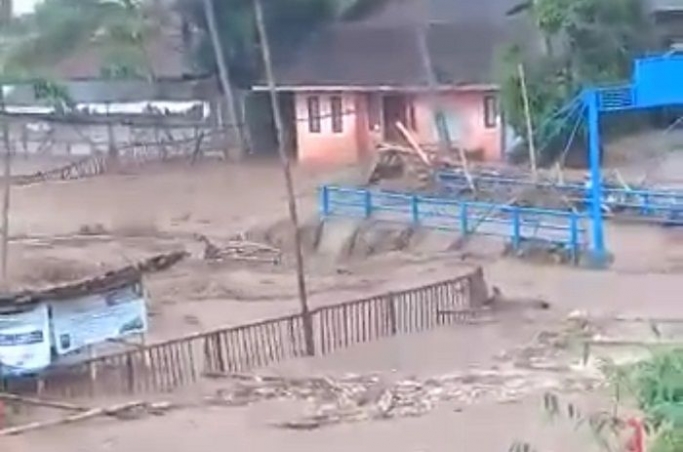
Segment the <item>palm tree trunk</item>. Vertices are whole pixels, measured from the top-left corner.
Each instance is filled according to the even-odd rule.
[[[282,170],[284,174],[290,219],[294,228],[294,240],[296,260],[297,283],[304,330],[304,336],[307,355],[313,356],[315,352],[311,315],[308,307],[304,264],[301,239],[301,231],[299,225],[297,208],[291,171],[291,162],[287,152],[287,145],[284,127],[276,88],[269,43],[261,0],[254,0],[255,15],[261,49],[271,101],[271,106],[278,138],[278,150],[281,162]]]
[[[246,154],[246,140],[243,131],[243,126],[237,113],[234,93],[232,87],[229,69],[226,63],[222,45],[218,31],[215,11],[212,0],[203,0],[204,10],[217,65],[218,66],[220,83],[224,94],[228,110],[230,126],[234,127],[237,135],[239,155],[235,157],[239,159]],[[227,148],[225,153],[226,159],[230,157]]]
[[[107,153],[107,162],[111,169],[118,170],[119,162],[119,155],[118,148],[116,143],[116,139],[113,119],[110,114],[110,106],[108,103],[106,106],[106,125],[108,146]]]

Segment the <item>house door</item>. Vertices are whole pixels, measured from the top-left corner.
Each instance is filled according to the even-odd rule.
[[[383,98],[382,106],[384,129],[384,139],[389,142],[403,142],[405,141],[402,135],[396,126],[397,121],[407,126],[407,115],[409,104],[408,99],[403,95],[388,95]]]

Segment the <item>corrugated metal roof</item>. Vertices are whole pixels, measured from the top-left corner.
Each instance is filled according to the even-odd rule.
[[[518,0],[390,0],[385,7],[368,18],[351,23],[339,23],[324,29],[313,37],[300,51],[292,64],[280,65],[276,72],[278,85],[295,87],[300,86],[386,86],[405,87],[426,86],[427,80],[419,52],[417,34],[418,27],[426,24],[428,45],[435,72],[440,83],[451,85],[476,84],[490,84],[495,82],[494,64],[498,50],[513,43],[527,44],[540,40],[535,28],[525,16],[510,18],[506,14]]]

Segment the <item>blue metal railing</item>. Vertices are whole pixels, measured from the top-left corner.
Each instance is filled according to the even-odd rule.
[[[588,244],[586,229],[583,224],[585,219],[581,214],[556,210],[539,209],[475,202],[467,202],[448,198],[333,186],[321,186],[319,193],[320,216],[324,219],[332,217],[347,217],[365,219],[372,219],[417,225],[429,228],[458,231],[464,234],[481,234],[505,237],[516,250],[526,241],[542,242],[563,246],[574,260],[578,259],[579,254]]]

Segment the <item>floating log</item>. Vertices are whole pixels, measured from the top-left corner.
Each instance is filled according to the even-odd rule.
[[[46,407],[70,411],[85,411],[90,409],[87,407],[61,402],[47,400],[27,397],[6,393],[0,393],[0,400],[27,405]]]

